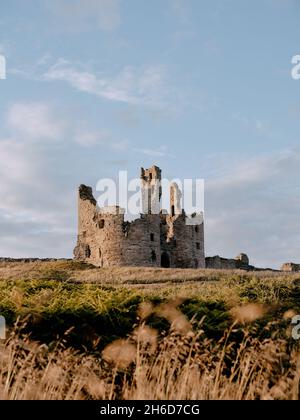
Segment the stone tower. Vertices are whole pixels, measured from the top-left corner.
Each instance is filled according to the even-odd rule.
[[[182,194],[177,184],[176,183],[172,183],[170,189],[170,213],[172,216],[179,215],[182,213],[182,208],[181,204]]]
[[[160,214],[160,204],[162,192],[161,185],[161,171],[156,165],[148,169],[141,168],[141,181],[142,203],[142,214]]]

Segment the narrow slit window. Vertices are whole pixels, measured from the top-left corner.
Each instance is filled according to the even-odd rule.
[[[86,258],[90,258],[91,256],[91,251],[89,245],[86,245],[85,248],[85,256]]]

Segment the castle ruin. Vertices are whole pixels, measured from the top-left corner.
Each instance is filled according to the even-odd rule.
[[[257,270],[254,266],[250,265],[248,256],[246,254],[242,253],[237,256],[237,257],[233,259],[223,258],[218,255],[213,257],[206,257],[206,268],[211,269],[234,270],[239,269],[249,271]]]
[[[281,271],[288,272],[300,272],[300,264],[298,264],[290,262],[291,263],[286,263],[282,265],[281,270]]]
[[[78,209],[78,237],[77,244],[74,250],[74,256],[76,260],[87,262],[99,267],[128,266],[178,268],[205,268],[204,237],[204,223],[201,215],[193,215],[195,219],[193,224],[187,224],[185,211],[181,207],[181,192],[176,184],[172,184],[170,188],[170,211],[166,214],[160,208],[160,204],[162,192],[160,184],[161,178],[161,171],[156,165],[148,169],[141,168],[142,213],[139,218],[130,222],[125,220],[124,211],[119,206],[103,208],[99,208],[92,192],[92,188],[84,185],[79,186]]]

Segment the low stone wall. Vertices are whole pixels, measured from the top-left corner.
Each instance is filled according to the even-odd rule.
[[[282,265],[281,270],[281,271],[290,272],[299,272],[300,270],[300,264],[290,263],[286,263]]]
[[[249,259],[247,255],[243,253],[241,253],[234,259],[228,259],[220,257],[221,256],[207,257],[205,258],[206,268],[211,269],[222,269],[229,270],[240,269],[249,271],[258,270],[253,266],[249,264]]]
[[[62,258],[58,259],[54,258],[16,258],[4,257],[0,257],[0,263],[3,262],[19,262],[23,263],[42,262],[48,262],[67,261],[73,261],[72,259],[68,259]]]

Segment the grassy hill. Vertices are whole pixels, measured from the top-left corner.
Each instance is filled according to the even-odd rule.
[[[198,390],[197,397],[218,398],[247,398],[282,397],[279,384],[284,384],[286,396],[299,398],[298,342],[291,338],[291,318],[300,312],[300,275],[287,273],[208,270],[176,270],[129,268],[102,269],[72,261],[26,263],[0,262],[0,314],[6,317],[9,331],[8,340],[2,343],[1,352],[14,360],[17,366],[22,358],[29,359],[22,368],[2,364],[0,368],[0,399],[1,384],[10,374],[13,380],[2,396],[21,398],[30,391],[24,377],[26,369],[32,370],[34,395],[40,398],[50,386],[52,398],[134,398],[141,393],[151,398],[192,397],[194,387],[183,384],[206,381],[203,393]],[[47,370],[61,367],[64,359],[69,361],[61,373],[68,372],[58,391],[49,376],[39,391],[37,385]],[[137,386],[138,361],[143,364],[143,382]],[[169,388],[157,370],[158,366],[167,370]],[[91,362],[90,374],[82,373],[79,367]],[[69,393],[67,385],[71,381],[75,387],[73,394]],[[97,391],[86,390],[91,380],[95,387]],[[242,367],[247,370],[246,378],[242,376]],[[172,362],[178,371],[173,371]],[[214,388],[216,379],[219,387]],[[77,368],[81,373],[75,374]]]

